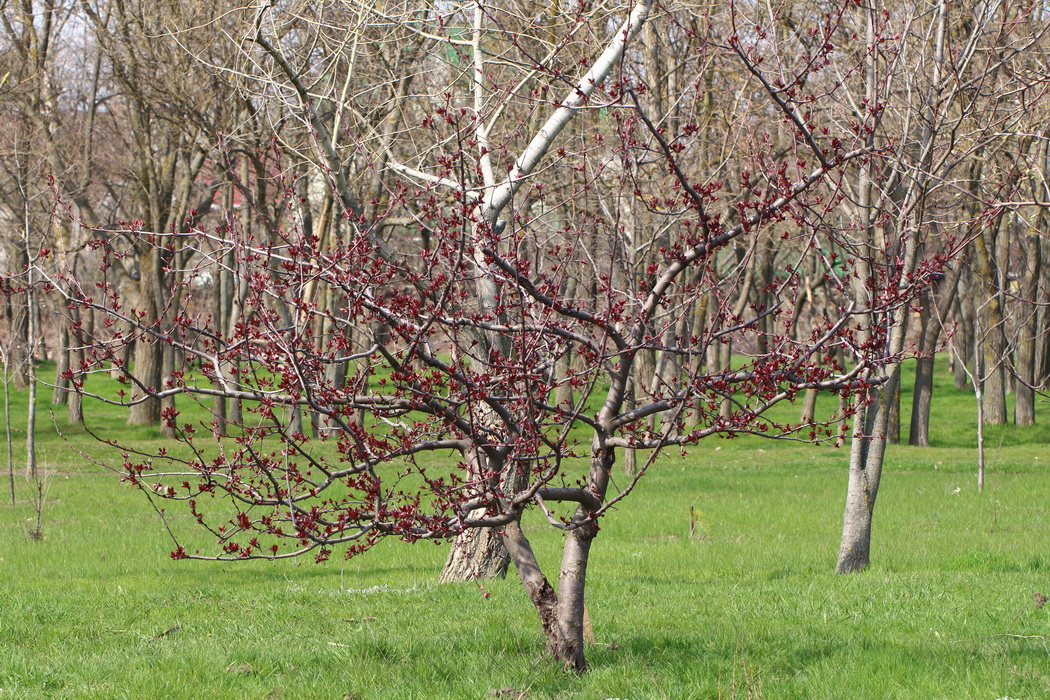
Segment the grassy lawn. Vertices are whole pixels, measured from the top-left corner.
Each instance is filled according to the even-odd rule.
[[[0,501],[0,697],[180,698],[485,698],[495,689],[511,689],[498,697],[619,698],[1037,698],[1050,696],[1050,604],[1037,609],[1034,593],[1050,595],[1049,414],[1040,404],[1042,427],[989,429],[988,487],[976,493],[973,395],[956,392],[943,368],[937,377],[931,448],[890,447],[876,517],[872,567],[862,575],[832,575],[845,496],[847,451],[749,440],[712,440],[682,456],[667,453],[636,490],[604,523],[592,555],[587,595],[597,643],[588,648],[589,674],[565,676],[544,656],[537,618],[515,578],[478,585],[439,585],[434,582],[448,545],[387,543],[352,561],[225,564],[170,560],[171,543],[147,502],[114,474],[69,449],[93,445],[81,429],[49,416],[42,401],[39,456],[52,473],[43,514],[44,539],[31,540],[33,484],[17,476],[18,502]],[[88,422],[104,434],[120,431],[141,442],[163,439],[150,429],[126,429],[120,411],[87,405]],[[560,538],[535,518],[525,524],[549,576],[555,574]],[[696,536],[688,537],[689,506],[700,513]],[[15,396],[15,421],[24,421],[24,396]],[[905,433],[911,394],[905,385],[903,398]],[[15,458],[22,461],[23,433],[17,433]]]

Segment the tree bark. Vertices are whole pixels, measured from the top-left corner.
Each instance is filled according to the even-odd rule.
[[[916,368],[908,444],[914,446],[929,446],[929,425],[932,400],[935,359],[934,354],[942,329],[941,316],[952,307],[956,298],[963,268],[962,260],[957,262],[940,286],[944,298],[936,305],[945,310],[935,319],[933,309],[935,296],[932,290],[926,292],[921,299],[920,326],[918,351],[919,355]]]
[[[8,335],[8,361],[11,385],[20,392],[28,387],[28,364],[31,360],[30,351],[28,307],[15,295],[7,297]],[[28,257],[24,241],[14,241],[8,254],[12,256],[11,269],[17,271],[24,269],[28,264]]]
[[[901,400],[900,383],[898,382],[893,394],[887,397],[889,402],[889,412],[886,436],[889,444],[900,444],[901,440]]]
[[[1023,297],[1020,302],[1025,314],[1019,326],[1019,335],[1017,351],[1017,380],[1015,392],[1015,424],[1019,426],[1035,425],[1035,394],[1034,387],[1039,383],[1036,376],[1036,349],[1038,329],[1037,299],[1039,278],[1041,271],[1041,241],[1037,231],[1031,231],[1026,238],[1026,267],[1023,285]]]
[[[1006,234],[998,231],[999,226],[990,226],[974,239],[974,261],[987,299],[976,312],[981,316],[981,337],[975,339],[980,346],[977,351],[979,364],[978,369],[982,382],[983,420],[985,424],[1000,425],[1007,423],[1006,396],[1006,350],[1002,298],[1005,270],[998,265],[999,256],[995,254],[999,246],[998,237]]]
[[[842,537],[836,570],[840,574],[856,572],[865,569],[870,563],[871,529],[873,512],[880,482],[887,439],[885,433],[889,417],[888,394],[897,390],[901,369],[895,365],[886,384],[876,390],[872,402],[855,416],[850,456],[849,481]]]
[[[157,390],[161,386],[162,372],[162,348],[157,342],[140,339],[136,342],[134,351],[135,375],[148,389]],[[161,407],[159,399],[149,397],[129,407],[128,425],[158,425],[160,420]],[[138,393],[133,390],[131,396],[136,397]]]
[[[502,539],[492,529],[473,529],[456,538],[449,556],[439,576],[439,581],[443,583],[469,581],[481,579],[503,578],[506,574],[510,559],[504,547]]]
[[[154,249],[145,251],[139,255],[140,267],[140,276],[138,290],[140,308],[146,315],[147,322],[159,325],[163,323],[160,298],[163,289],[161,256],[159,250]],[[147,392],[160,391],[163,377],[164,348],[156,339],[144,334],[135,341],[134,356],[134,375],[145,387]],[[128,425],[160,425],[161,403],[156,397],[148,396],[129,408]],[[135,387],[131,389],[132,398],[140,398],[142,392]]]
[[[70,339],[69,328],[66,323],[59,323],[58,354],[56,360],[56,367],[54,383],[51,400],[51,405],[62,405],[67,403],[69,394],[69,380],[66,374],[70,366]]]

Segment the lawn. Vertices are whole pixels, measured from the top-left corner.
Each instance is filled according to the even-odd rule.
[[[711,440],[683,455],[666,453],[621,507],[606,519],[592,553],[587,599],[597,641],[588,648],[589,673],[565,676],[545,655],[535,614],[515,578],[479,584],[438,585],[435,580],[448,545],[387,543],[351,561],[224,564],[171,560],[171,542],[148,503],[116,475],[69,448],[98,451],[81,429],[41,412],[39,458],[51,475],[43,515],[43,539],[32,540],[33,485],[18,474],[16,505],[0,504],[0,697],[197,698],[716,698],[1034,698],[1050,696],[1050,604],[1039,608],[1035,593],[1050,595],[1047,406],[1041,404],[1043,427],[989,429],[988,488],[976,492],[973,395],[955,391],[942,367],[936,389],[932,448],[891,447],[876,515],[872,568],[857,576],[833,575],[845,494],[847,451],[754,440]],[[152,429],[126,429],[119,411],[88,406],[89,423],[107,435],[122,431],[132,440],[162,440]],[[524,523],[549,574],[556,570],[559,537],[533,517]],[[25,396],[13,396],[13,414],[22,421]],[[905,433],[911,396],[906,385],[903,396]],[[697,513],[697,531],[689,537],[689,507]],[[16,433],[15,460],[22,460],[23,433]]]

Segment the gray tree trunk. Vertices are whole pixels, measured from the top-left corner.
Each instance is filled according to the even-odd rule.
[[[898,382],[893,394],[888,396],[889,406],[889,413],[886,433],[888,444],[900,444],[901,440],[901,398],[900,383]]]
[[[496,531],[491,529],[471,529],[456,538],[449,556],[439,576],[439,581],[445,583],[497,578],[505,577],[510,559],[502,539]]]
[[[68,324],[61,322],[59,326],[58,348],[54,384],[51,400],[52,405],[62,405],[67,403],[69,394],[69,380],[66,374],[70,367],[70,336]]]
[[[875,396],[872,402],[855,416],[850,456],[849,481],[842,537],[836,570],[840,574],[860,571],[867,567],[870,561],[872,519],[881,476],[885,450],[887,443],[885,433],[889,418],[888,395],[896,391],[900,376],[900,367],[895,365],[886,384],[875,390]]]
[[[1038,323],[1038,286],[1041,270],[1041,243],[1038,232],[1031,232],[1026,238],[1026,268],[1023,283],[1023,297],[1020,301],[1025,314],[1019,326],[1019,335],[1017,351],[1017,369],[1018,378],[1015,391],[1015,424],[1021,426],[1035,425],[1035,393],[1034,388],[1039,382],[1036,375],[1036,348],[1039,330]]]
[[[29,321],[28,307],[16,294],[7,298],[6,308],[8,319],[8,363],[11,383],[15,389],[20,391],[28,388],[28,365],[31,360],[30,354]],[[9,252],[11,256],[11,270],[23,270],[29,264],[24,240],[13,243]]]
[[[139,256],[140,264],[139,302],[141,308],[146,314],[145,323],[150,324],[160,319],[160,297],[162,286],[158,276],[162,275],[160,253],[154,250]],[[134,356],[134,376],[144,385],[146,393],[160,390],[163,377],[164,347],[154,339],[145,336],[135,341]],[[161,407],[159,399],[149,397],[129,407],[128,425],[158,425],[160,421]],[[134,386],[131,390],[132,397],[141,397],[144,391]]]
[[[920,314],[919,358],[917,363],[908,444],[914,446],[929,446],[929,425],[932,400],[935,359],[933,353],[942,332],[942,324],[940,318],[935,318],[933,313],[934,295],[933,291],[928,291],[921,299],[922,310]],[[952,308],[956,299],[964,266],[960,259],[955,265],[941,284],[942,298],[937,307],[943,309],[942,314]]]
[[[175,348],[170,345],[162,345],[161,350],[162,356],[161,387],[165,388],[173,374],[175,363]],[[165,437],[172,438],[176,437],[177,427],[177,419],[172,419],[170,423],[166,420],[160,421],[160,431]],[[161,416],[168,409],[175,409],[175,396],[167,396],[160,400],[160,406]]]

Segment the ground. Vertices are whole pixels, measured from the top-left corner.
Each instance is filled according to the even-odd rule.
[[[597,643],[588,647],[589,673],[565,676],[544,654],[536,616],[516,580],[440,586],[435,581],[448,546],[387,542],[351,562],[223,564],[170,560],[171,543],[142,495],[72,452],[53,434],[42,436],[41,461],[52,471],[40,542],[27,537],[33,515],[30,483],[17,476],[19,503],[0,505],[0,697],[308,698],[549,698],[765,697],[770,698],[1029,698],[1050,696],[1050,605],[1040,606],[1038,594],[1050,595],[1048,473],[1050,432],[1046,428],[990,430],[988,488],[976,492],[971,396],[951,391],[942,372],[932,448],[891,448],[876,515],[872,568],[860,575],[833,575],[846,483],[847,450],[753,441],[710,441],[683,457],[668,453],[617,511],[605,520],[593,553],[587,595]],[[546,567],[555,569],[559,538],[536,520],[525,524]],[[95,423],[117,430],[120,416],[99,411]],[[73,444],[88,445],[74,429],[62,429]],[[157,439],[148,429],[136,430],[132,439]],[[698,525],[689,537],[689,506]]]

